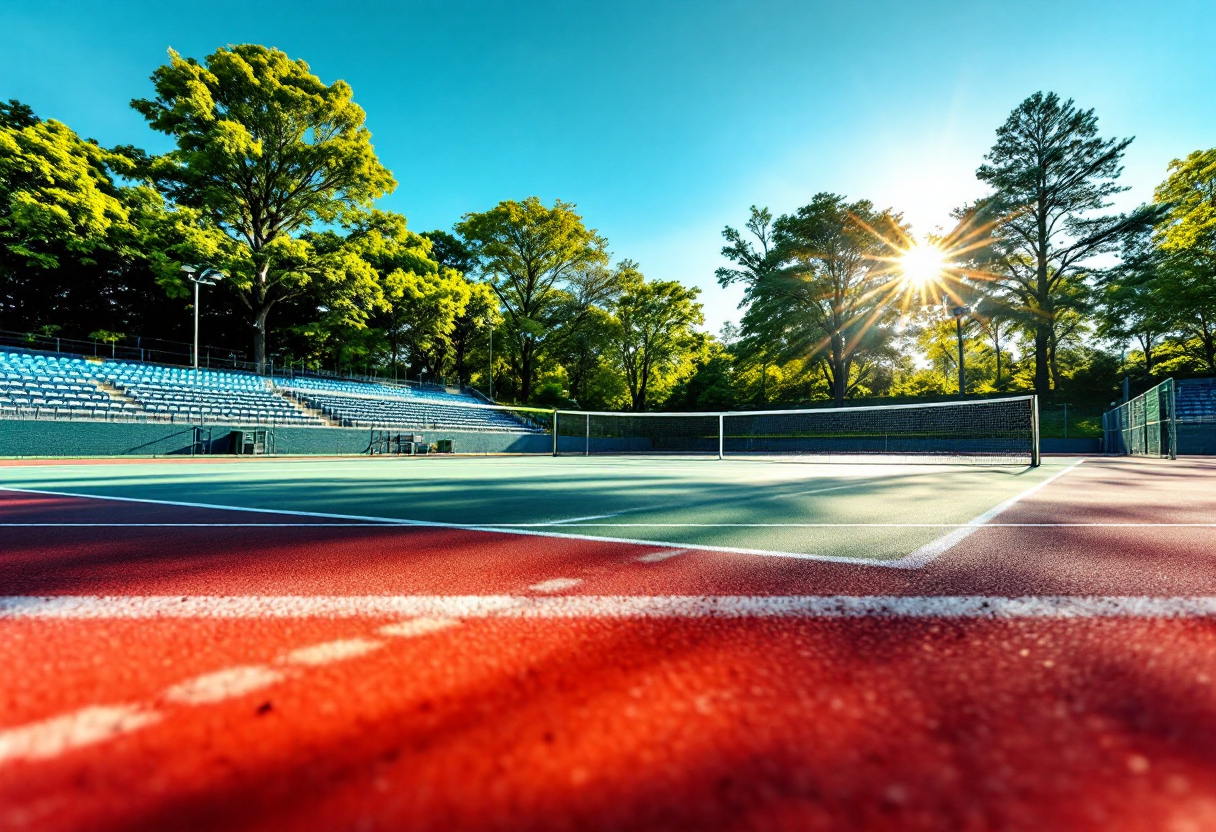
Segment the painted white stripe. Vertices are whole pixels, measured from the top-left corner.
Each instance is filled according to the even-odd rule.
[[[70,750],[130,733],[161,720],[161,714],[135,705],[91,706],[72,713],[35,723],[0,731],[0,763],[21,759],[34,760],[51,758]]]
[[[628,512],[617,512],[615,513],[580,517],[542,523],[530,524],[537,526],[552,526],[576,524],[585,521],[605,519],[615,517]],[[524,524],[508,524],[512,526],[522,525]]]
[[[528,588],[533,591],[539,593],[550,593],[559,592],[573,588],[584,582],[580,579],[574,578],[562,578],[560,577],[540,582],[529,586]]]
[[[579,528],[945,528],[949,529],[971,527],[975,521],[964,523],[830,523],[826,522],[804,523],[603,523],[576,522],[572,520],[547,523],[523,523],[481,528],[497,530],[504,528],[542,528],[556,526]],[[227,529],[260,528],[381,528],[386,524],[366,523],[74,523],[0,523],[0,528],[219,528]],[[983,528],[1216,528],[1216,523],[1184,522],[1080,522],[1012,523],[991,522],[983,524]],[[594,536],[587,539],[614,542],[616,538],[605,536]]]
[[[165,699],[176,703],[192,705],[209,704],[240,696],[277,683],[286,678],[284,674],[268,667],[253,665],[233,667],[200,676],[168,688],[163,695]]]
[[[424,596],[274,597],[156,596],[112,597],[78,596],[53,598],[0,598],[0,619],[207,618],[265,618],[414,616],[430,619],[493,617],[678,617],[855,617],[862,616],[994,618],[1063,618],[1122,617],[1216,618],[1216,596],[1155,597],[1145,596],[575,596],[540,598],[533,596]],[[388,625],[396,635],[415,635],[411,628],[426,630],[433,625],[407,621]]]
[[[652,553],[638,557],[636,560],[643,563],[658,563],[687,553],[688,549],[671,549],[673,550],[661,551]]]
[[[246,522],[242,523],[226,523],[210,522],[206,523],[172,522],[60,522],[46,523],[24,522],[0,522],[0,528],[221,528],[230,529],[253,528],[381,528],[395,524],[371,522],[315,522],[269,523]]]
[[[666,545],[664,541],[659,541],[565,533],[502,526],[462,524],[394,518],[288,510],[280,510],[227,506],[211,504],[52,491],[0,486],[0,491],[27,493],[88,499],[98,499],[149,504],[269,514],[275,514],[361,521],[406,527],[451,529],[575,540],[590,542],[645,546],[650,547]],[[691,547],[703,551],[716,551],[728,553],[878,566],[884,566],[894,562],[868,561],[863,559],[837,556],[697,544]]]
[[[427,617],[421,617],[381,627],[378,632],[386,636],[412,638],[426,635],[454,627],[461,623],[459,619],[451,618]]]
[[[970,535],[1022,500],[1033,495],[1064,475],[1080,466],[1084,460],[1081,460],[1049,477],[1024,491],[1008,499],[978,516],[964,526],[960,527],[936,540],[922,546],[911,553],[890,563],[892,567],[901,568],[920,569],[940,557]]]
[[[377,650],[384,646],[384,642],[358,638],[353,639],[338,640],[293,650],[279,660],[285,663],[308,666],[318,666],[337,661],[355,658]]]
[[[326,618],[432,616],[457,618],[490,615],[523,602],[526,598],[501,595],[497,596],[42,596],[0,596],[0,619],[98,619],[211,618],[234,619],[270,618]]]
[[[671,545],[672,541],[660,541],[622,537],[565,533],[507,526],[460,524],[381,517],[226,506],[211,504],[39,490],[0,486],[0,491],[116,501],[269,514],[277,514],[360,521],[410,527],[451,529],[531,536],[650,547]],[[939,551],[932,549],[933,543],[899,559],[885,560],[870,560],[864,558],[701,544],[681,544],[691,549],[727,553],[903,569],[919,569],[970,533],[965,526],[958,531],[966,533]],[[1070,467],[980,517],[993,516],[1067,471]],[[936,543],[945,543],[948,535]],[[968,526],[981,519],[976,517]]]

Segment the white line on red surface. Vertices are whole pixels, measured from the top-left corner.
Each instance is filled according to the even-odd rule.
[[[482,617],[579,618],[589,617],[632,618],[866,617],[1025,618],[1100,618],[1105,617],[1216,618],[1216,596],[1155,597],[1149,596],[588,596],[570,595],[551,597],[498,595],[478,596],[0,596],[0,620],[207,618],[239,619],[284,618],[426,617],[439,620]]]
[[[1020,493],[1008,499],[978,516],[968,523],[894,561],[889,561],[888,565],[899,568],[919,569],[929,564],[979,529],[1022,500],[1033,495],[1064,475],[1080,466],[1084,460],[1081,460],[1058,472]]]
[[[22,759],[36,760],[53,758],[67,751],[125,734],[159,721],[162,714],[136,705],[111,705],[107,706],[90,706],[68,714],[12,729],[0,731],[0,764],[13,760]]]

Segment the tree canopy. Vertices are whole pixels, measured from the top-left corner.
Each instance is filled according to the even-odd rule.
[[[351,225],[381,196],[395,188],[395,180],[376,158],[363,110],[353,102],[351,87],[341,80],[326,86],[302,60],[293,60],[280,50],[246,44],[216,50],[201,63],[170,50],[170,61],[152,74],[157,97],[131,102],[153,128],[174,138],[177,149],[157,160],[152,169],[166,196],[182,207],[197,211],[204,225],[224,239],[196,240],[193,250],[178,250],[183,257],[204,258],[226,275],[225,283],[237,293],[253,330],[254,358],[260,369],[266,362],[267,319],[274,304],[299,296],[314,282],[340,283],[361,277],[349,260],[333,250],[320,252],[304,234],[328,224]]]

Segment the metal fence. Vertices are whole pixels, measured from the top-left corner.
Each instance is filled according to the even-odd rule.
[[[1177,457],[1176,387],[1173,379],[1169,379],[1105,413],[1103,417],[1104,448],[1107,453],[1148,456],[1173,459]]]

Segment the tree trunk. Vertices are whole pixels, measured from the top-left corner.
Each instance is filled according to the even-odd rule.
[[[1207,319],[1200,315],[1201,332],[1201,340],[1204,346],[1206,359],[1209,373],[1216,374],[1216,332]]]
[[[1153,362],[1152,361],[1152,338],[1151,334],[1144,334],[1137,337],[1141,342],[1143,352],[1145,357],[1146,369],[1146,374],[1151,374]]]
[[[253,345],[256,370],[259,374],[265,374],[267,362],[266,340],[267,332],[267,319],[270,309],[270,304],[263,306],[257,311],[254,322],[254,340]]]
[[[1059,390],[1060,386],[1060,373],[1058,363],[1057,349],[1058,343],[1055,332],[1052,332],[1049,342],[1048,361],[1052,389]]]
[[[843,406],[847,387],[848,361],[844,354],[844,350],[841,336],[835,334],[832,338],[831,353],[831,358],[833,397],[836,406]]]
[[[525,338],[521,344],[520,359],[521,401],[525,404],[529,403],[532,391],[533,356],[532,344]]]
[[[1050,324],[1042,322],[1035,327],[1035,365],[1034,386],[1035,392],[1041,400],[1045,400],[1049,394],[1051,389],[1050,380],[1049,354],[1050,336]]]

